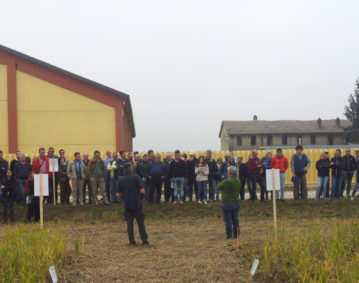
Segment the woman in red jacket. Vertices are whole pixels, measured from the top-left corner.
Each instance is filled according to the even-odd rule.
[[[271,167],[274,169],[279,169],[280,171],[280,185],[281,189],[280,191],[281,195],[280,197],[281,201],[284,201],[284,190],[286,178],[286,170],[288,169],[289,165],[289,163],[287,159],[282,153],[282,149],[278,148],[276,151],[276,155],[275,156],[272,160],[271,163]],[[276,191],[276,198],[279,199],[279,193],[280,192]]]

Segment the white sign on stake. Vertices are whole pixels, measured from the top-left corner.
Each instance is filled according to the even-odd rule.
[[[59,170],[58,163],[58,159],[56,158],[53,158],[49,159],[49,172],[58,172]]]
[[[270,169],[266,170],[266,185],[267,191],[273,191],[273,187],[272,170],[274,173],[274,177],[275,189],[276,191],[280,191],[280,171],[281,170],[277,169],[268,170]]]
[[[258,259],[255,259],[252,266],[250,273],[253,277],[258,267],[259,261]]]
[[[56,267],[52,266],[49,268],[49,272],[53,283],[57,283],[58,281],[58,279],[56,273],[55,268]]]
[[[42,174],[42,188],[43,196],[49,196],[49,190],[48,175],[46,174]],[[40,174],[35,174],[34,181],[34,196],[40,196]]]

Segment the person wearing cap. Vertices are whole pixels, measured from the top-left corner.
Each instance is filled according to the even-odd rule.
[[[220,175],[221,181],[226,179],[228,177],[227,174],[228,170],[227,170],[229,166],[236,166],[233,155],[229,154],[228,153],[225,157],[225,161],[221,164],[220,171]]]
[[[171,182],[173,182],[174,190],[174,200],[173,204],[175,205],[177,203],[183,204],[184,192],[184,182],[187,170],[185,161],[181,158],[181,154],[179,150],[175,150],[175,159],[171,162],[170,167],[169,174]]]
[[[217,189],[221,192],[221,196],[223,204],[222,207],[224,223],[225,223],[226,235],[227,239],[236,238],[239,236],[239,224],[238,215],[240,207],[239,198],[241,187],[240,180],[236,177],[237,169],[235,166],[229,166],[227,170],[227,176],[229,177],[217,185]]]
[[[138,175],[133,173],[132,163],[124,163],[124,176],[119,180],[117,190],[116,196],[123,199],[124,206],[124,210],[125,218],[127,222],[127,230],[129,241],[129,245],[132,246],[136,245],[136,242],[134,238],[134,232],[133,223],[135,218],[138,225],[139,232],[142,242],[145,247],[149,245],[148,241],[148,237],[144,223],[145,215],[143,209],[142,197],[145,192],[144,185],[141,179]]]
[[[310,160],[303,152],[303,146],[301,145],[297,145],[295,149],[297,153],[293,155],[291,159],[291,168],[293,176],[293,177],[298,179],[298,184],[294,184],[294,199],[298,201],[299,197],[302,199],[307,199],[308,195],[307,188],[307,182],[306,175],[308,170],[311,165],[311,161]],[[300,187],[300,193],[299,190],[299,185]]]
[[[206,152],[206,156],[205,160],[208,166],[209,170],[208,178],[209,192],[209,201],[214,201],[215,193],[215,175],[216,175],[218,171],[218,167],[215,160],[212,157],[212,152],[211,150],[207,150]]]

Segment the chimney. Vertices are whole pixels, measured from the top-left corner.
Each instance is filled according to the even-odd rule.
[[[322,128],[322,122],[321,118],[318,118],[317,123],[318,128]]]
[[[254,115],[253,118],[254,121],[257,121],[258,117],[257,119],[257,115]]]
[[[336,126],[339,127],[340,127],[340,120],[338,116],[335,121]]]

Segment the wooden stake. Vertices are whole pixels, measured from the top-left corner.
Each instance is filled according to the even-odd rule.
[[[273,168],[272,169],[272,183],[273,201],[273,210],[274,222],[274,226],[275,240],[277,240],[277,215],[276,200],[276,196],[275,179],[275,172]]]
[[[40,207],[40,226],[42,229],[43,225],[43,189],[42,178],[43,174],[41,173],[39,174],[40,180],[39,179],[40,191],[39,203]]]
[[[55,159],[54,157],[50,160],[52,160],[52,166],[53,170],[52,175],[53,173],[52,177],[53,183],[53,198],[54,206],[56,206],[56,201],[55,186]]]
[[[239,249],[239,227],[237,227],[237,241],[236,250],[238,253]]]

